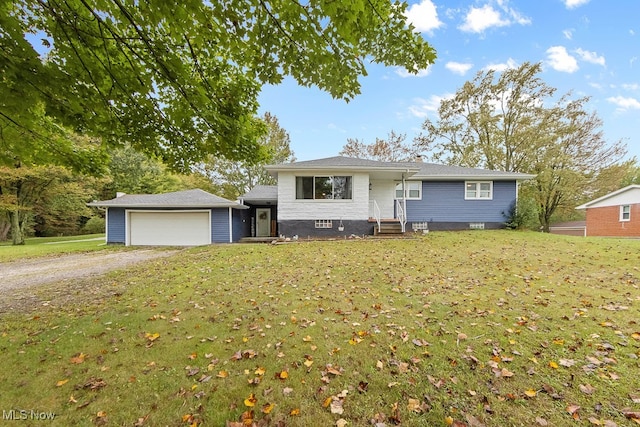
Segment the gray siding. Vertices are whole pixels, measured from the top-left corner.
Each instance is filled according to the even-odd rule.
[[[211,229],[211,241],[215,243],[229,243],[229,208],[216,208],[211,210],[211,222],[212,220]]]
[[[118,243],[125,244],[125,208],[113,207],[111,208],[107,208],[108,210],[107,217],[108,215],[107,232],[107,243]]]
[[[493,200],[465,200],[465,181],[454,181],[432,182],[425,181],[422,185],[422,200],[407,200],[407,218],[409,222],[419,222],[426,221],[431,222],[454,223],[484,222],[489,223],[505,223],[510,208],[516,199],[516,181],[493,181]]]

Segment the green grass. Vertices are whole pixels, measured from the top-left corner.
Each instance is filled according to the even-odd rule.
[[[76,252],[84,252],[98,250],[103,250],[107,248],[115,248],[112,246],[106,246],[104,240],[104,234],[90,234],[92,235],[70,236],[60,237],[30,238],[25,239],[25,245],[21,245],[13,246],[10,241],[6,242],[0,242],[0,262],[12,261],[26,258],[69,253]]]
[[[632,411],[640,411],[638,374],[640,350],[640,240],[573,238],[536,233],[482,231],[432,234],[413,240],[370,240],[296,243],[279,245],[220,245],[193,249],[86,283],[103,294],[77,295],[75,304],[59,305],[52,296],[49,306],[21,314],[5,314],[0,317],[0,409],[22,409],[56,413],[55,420],[47,425],[184,425],[223,426],[251,415],[257,425],[288,426],[333,426],[342,418],[351,426],[371,426],[371,420],[406,426],[444,426],[458,420],[472,426],[532,426],[547,422],[549,426],[590,425],[611,421],[620,426],[634,424]],[[42,289],[54,296],[65,284]],[[274,404],[268,415],[261,410]]]

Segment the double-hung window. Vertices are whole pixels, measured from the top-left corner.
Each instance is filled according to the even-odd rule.
[[[630,214],[631,212],[630,205],[621,205],[620,208],[620,221],[630,221]]]
[[[336,200],[352,200],[352,176],[298,176],[296,179],[296,199]]]
[[[395,192],[395,198],[398,199],[417,200],[421,200],[422,186],[422,181],[405,181],[404,186],[404,195],[403,192],[403,183],[401,182],[396,185]]]
[[[467,181],[465,184],[465,200],[491,200],[493,197],[493,181]]]

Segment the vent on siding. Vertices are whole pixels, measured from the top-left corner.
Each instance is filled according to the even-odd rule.
[[[485,229],[485,223],[470,223],[469,226],[470,229],[477,230],[481,230]]]

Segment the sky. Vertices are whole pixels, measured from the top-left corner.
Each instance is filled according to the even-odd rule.
[[[386,138],[390,131],[406,135],[407,144],[420,134],[425,117],[435,121],[440,100],[451,96],[467,81],[473,80],[477,73],[493,69],[499,72],[529,62],[542,64],[542,73],[538,75],[545,83],[557,89],[557,96],[572,92],[572,99],[590,96],[587,108],[596,112],[603,122],[602,130],[606,141],[612,143],[622,140],[628,147],[628,158],[636,157],[640,162],[640,0],[409,0],[408,18],[438,54],[435,63],[415,76],[401,69],[368,63],[368,76],[360,78],[362,93],[349,103],[333,99],[330,95],[315,88],[302,88],[292,79],[286,79],[281,85],[264,87],[259,99],[261,113],[268,111],[277,117],[280,124],[290,135],[292,148],[298,161],[336,156],[350,137],[371,144],[377,138]]]

